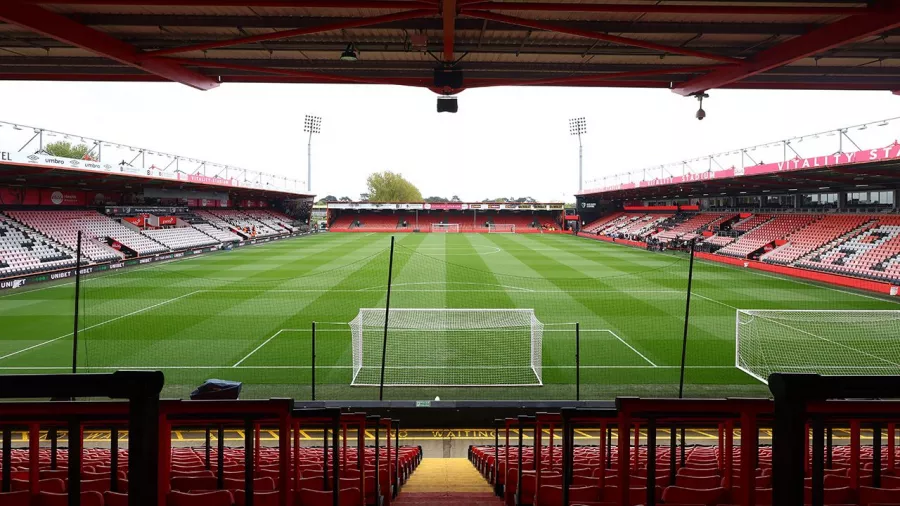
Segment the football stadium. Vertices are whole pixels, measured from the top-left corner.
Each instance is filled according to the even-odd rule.
[[[347,198],[324,197],[312,185],[312,144],[323,118],[307,114],[301,126],[310,151],[305,180],[96,137],[95,133],[0,121],[0,506],[402,506],[900,505],[897,434],[900,404],[900,119],[875,114],[866,122],[779,139],[647,168],[621,167],[585,182],[580,154],[574,201]],[[661,88],[698,103],[697,120],[705,119],[704,99],[719,89],[831,90],[900,92],[896,62],[900,7],[895,2],[595,1],[348,0],[288,1],[9,0],[0,6],[0,81],[164,82],[201,95],[232,83],[354,84],[420,87],[435,92],[439,114],[466,107],[466,89],[506,86]],[[581,151],[588,120],[579,116],[568,123]]]

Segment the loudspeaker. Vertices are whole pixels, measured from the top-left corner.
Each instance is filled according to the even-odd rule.
[[[463,88],[464,79],[463,78],[463,73],[461,70],[449,69],[439,67],[434,70],[434,86],[437,88],[443,88],[448,87],[452,89],[459,89]]]
[[[445,112],[454,113],[458,113],[458,102],[456,97],[451,97],[438,97],[437,102],[437,112],[440,113]]]

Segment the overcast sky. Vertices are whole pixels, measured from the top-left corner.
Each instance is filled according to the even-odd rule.
[[[694,118],[698,103],[665,90],[561,88],[498,88],[466,91],[460,95],[458,115],[435,113],[435,95],[427,90],[398,87],[343,85],[227,85],[205,92],[174,84],[72,83],[1,82],[0,120],[57,130],[257,170],[306,179],[306,139],[302,131],[304,113],[323,116],[322,134],[313,140],[313,191],[319,195],[359,197],[369,172],[387,170],[400,172],[420,188],[424,196],[459,196],[466,201],[503,196],[531,196],[541,201],[570,199],[577,188],[577,140],[569,135],[568,118],[585,115],[588,122],[584,156],[585,180],[822,130],[900,116],[900,98],[887,92],[713,91],[704,104],[709,116],[702,123]]]

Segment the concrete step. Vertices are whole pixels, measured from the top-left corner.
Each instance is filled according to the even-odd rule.
[[[398,506],[503,506],[503,500],[492,493],[474,492],[430,492],[412,493],[402,492],[396,501],[392,503]]]

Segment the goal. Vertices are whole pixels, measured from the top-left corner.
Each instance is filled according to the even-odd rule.
[[[542,347],[543,325],[536,317],[533,309],[399,309],[391,308],[389,312],[384,382],[385,386],[456,386],[460,387],[515,386],[542,386]],[[382,350],[385,324],[385,308],[361,309],[351,322],[353,371],[351,386],[379,386],[381,379]]]
[[[900,375],[900,311],[892,310],[738,310],[736,321],[736,367],[765,384],[770,374],[776,372],[815,373],[833,375]]]
[[[432,223],[431,226],[431,232],[454,233],[459,233],[459,223]]]
[[[488,229],[489,233],[515,233],[515,224],[494,224],[490,223],[492,224],[488,224]]]

